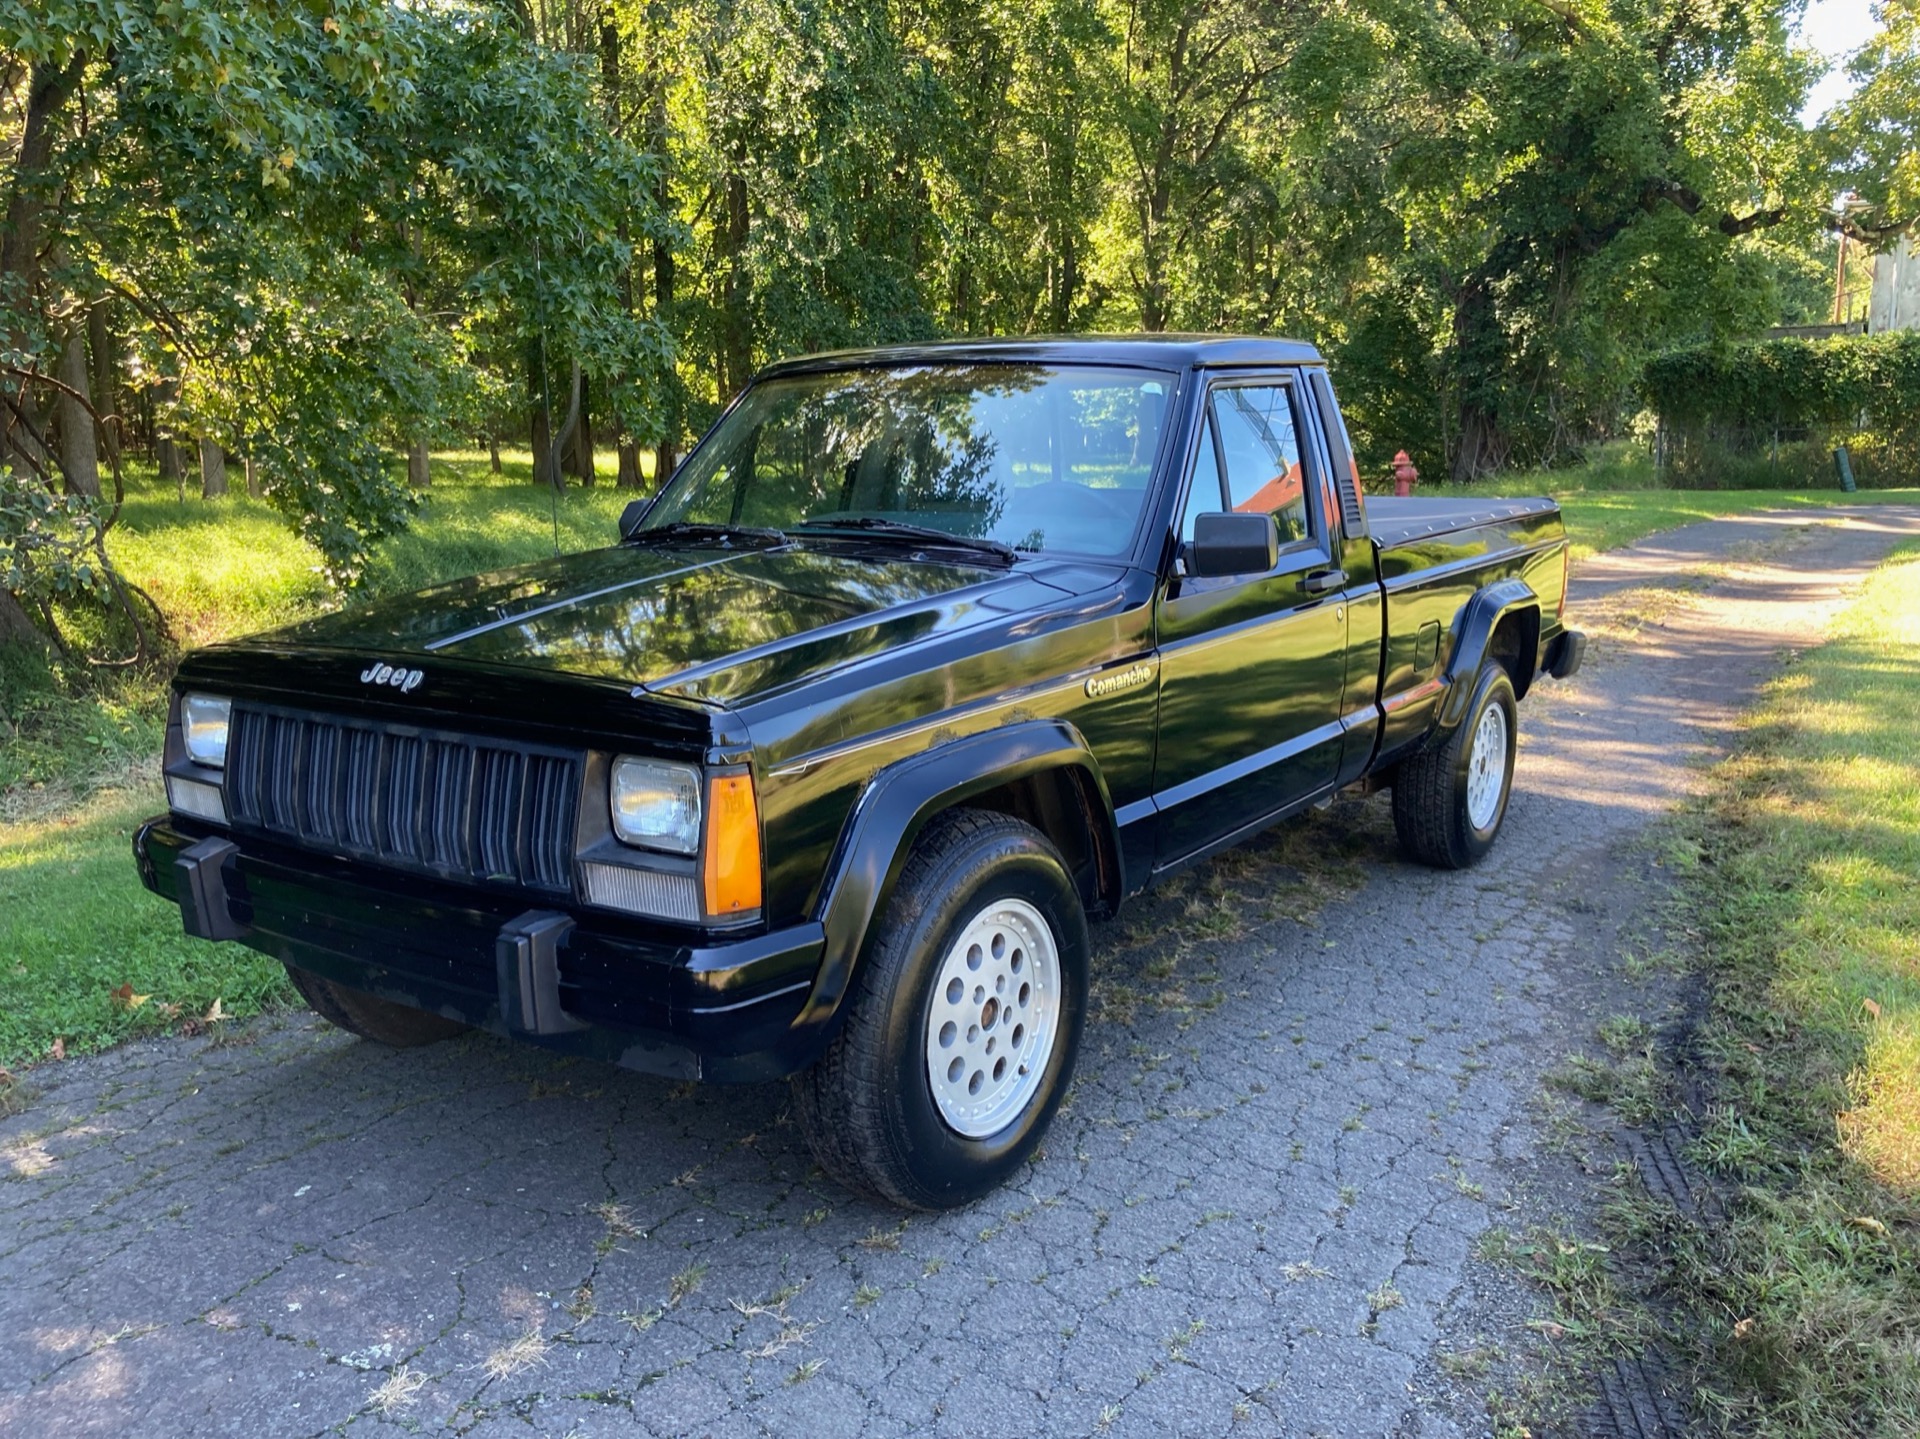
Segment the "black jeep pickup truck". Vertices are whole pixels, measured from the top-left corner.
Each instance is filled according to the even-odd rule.
[[[1567,553],[1560,513],[1550,500],[1365,501],[1323,361],[1309,345],[1261,339],[1146,337],[937,344],[821,356],[776,365],[743,392],[652,501],[630,506],[615,546],[458,582],[191,654],[179,668],[164,757],[171,812],[141,828],[134,844],[145,885],[179,905],[190,934],[244,943],[280,960],[316,1011],[339,1026],[385,1044],[420,1044],[472,1026],[666,1075],[739,1082],[791,1076],[797,1111],[819,1163],[846,1183],[904,1206],[951,1207],[990,1190],[1031,1153],[1069,1085],[1089,987],[1088,925],[1158,879],[1354,784],[1391,785],[1398,836],[1417,860],[1460,867],[1485,855],[1502,823],[1513,770],[1517,704],[1541,673],[1572,674],[1585,642],[1563,622]]]

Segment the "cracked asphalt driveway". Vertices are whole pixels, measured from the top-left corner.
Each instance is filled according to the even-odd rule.
[[[1899,538],[1920,535],[1920,512],[1875,506],[1811,524],[1806,514],[1701,524],[1589,563],[1577,577],[1573,604],[1606,621],[1586,674],[1527,701],[1517,793],[1501,845],[1484,868],[1455,875],[1416,870],[1394,859],[1380,800],[1344,804],[1305,831],[1313,843],[1359,828],[1359,861],[1313,911],[1275,840],[1235,853],[1098,933],[1098,998],[1078,1081],[1042,1155],[1005,1190],[967,1211],[910,1219],[847,1197],[813,1170],[787,1113],[784,1088],[684,1088],[475,1036],[425,1051],[383,1052],[296,1016],[254,1025],[226,1043],[172,1038],[39,1070],[39,1099],[0,1126],[0,1431],[31,1436],[380,1433],[826,1435],[1458,1435],[1487,1427],[1430,1363],[1439,1337],[1479,1322],[1474,1245],[1542,1142],[1528,1099],[1556,1055],[1556,994],[1583,956],[1583,915],[1637,904],[1604,860],[1684,794],[1782,648],[1815,639],[1838,600]]]

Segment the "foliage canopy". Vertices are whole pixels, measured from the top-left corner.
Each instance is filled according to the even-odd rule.
[[[1510,464],[1550,462],[1621,431],[1645,359],[1677,345],[1736,341],[1817,300],[1835,224],[1881,243],[1915,216],[1916,0],[1885,0],[1856,101],[1813,127],[1797,111],[1822,62],[1791,38],[1800,0],[1106,0],[935,0],[913,8],[838,0],[551,0],[297,0],[0,0],[0,152],[7,210],[0,241],[0,323],[7,349],[0,626],[51,622],[61,597],[113,585],[96,537],[114,510],[90,476],[87,405],[110,463],[122,442],[147,446],[177,474],[176,441],[198,442],[212,491],[229,453],[347,584],[381,536],[406,523],[413,497],[389,456],[409,450],[414,484],[429,480],[428,447],[471,436],[530,438],[541,480],[589,479],[596,436],[619,447],[623,481],[640,483],[640,445],[671,461],[761,363],[796,351],[935,335],[1134,328],[1288,332],[1319,342],[1336,363],[1358,446],[1369,465],[1405,446],[1429,472],[1474,477]],[[1845,183],[1861,200],[1837,217],[1830,199]]]

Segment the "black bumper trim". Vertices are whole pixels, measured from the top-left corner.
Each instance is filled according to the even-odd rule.
[[[504,925],[494,941],[500,1009],[506,1026],[516,1033],[545,1036],[569,1033],[586,1028],[587,1023],[567,1013],[561,1003],[558,953],[576,923],[567,915],[550,911],[529,911]]]
[[[1565,630],[1549,644],[1543,667],[1555,679],[1567,679],[1576,674],[1581,667],[1587,645],[1587,638],[1584,633],[1572,630]]]
[[[675,1077],[748,1082],[784,1077],[813,1063],[826,1039],[827,1025],[804,1018],[805,1004],[826,947],[824,929],[816,922],[713,944],[649,934],[644,923],[500,906],[488,895],[248,840],[244,846],[169,815],[142,825],[133,843],[146,887],[181,906],[188,933],[208,914],[227,917],[231,937],[264,954],[362,991],[546,1047]]]
[[[199,840],[179,852],[173,860],[173,874],[185,932],[191,936],[211,941],[237,940],[244,937],[247,927],[233,918],[225,878],[225,867],[238,851],[232,842],[211,837]]]

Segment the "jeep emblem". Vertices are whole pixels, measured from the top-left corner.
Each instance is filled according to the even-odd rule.
[[[382,685],[398,688],[403,693],[408,693],[417,688],[425,677],[421,669],[398,668],[383,662],[374,664],[362,673],[359,678],[363,684]]]

